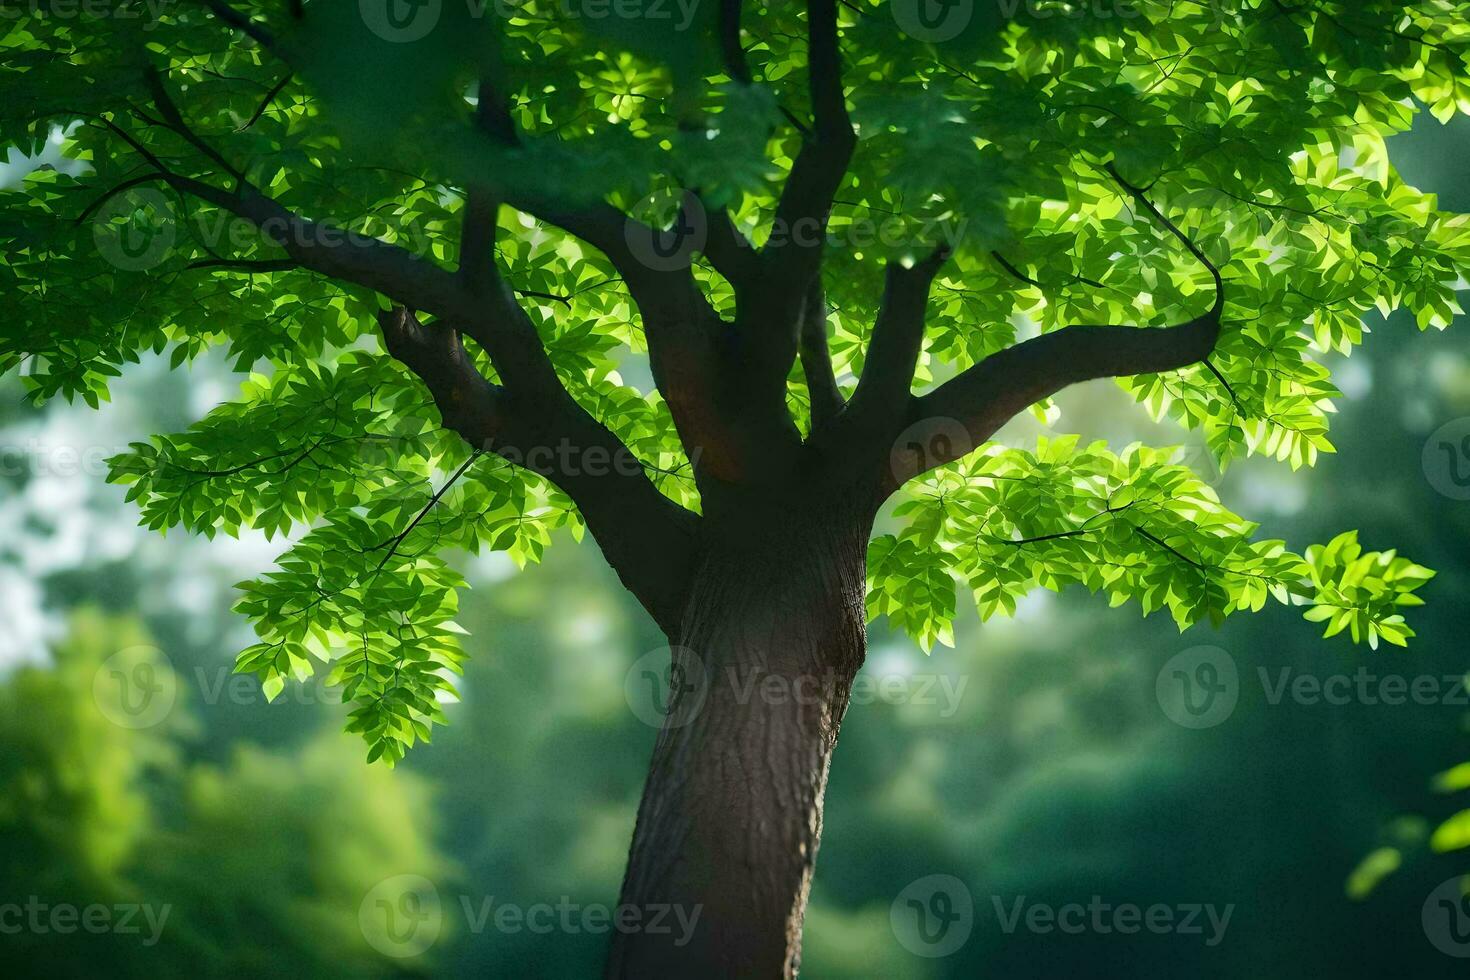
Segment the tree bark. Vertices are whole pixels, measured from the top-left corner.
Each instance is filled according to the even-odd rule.
[[[641,802],[620,904],[638,909],[639,921],[647,924],[666,905],[668,930],[616,931],[606,977],[758,978],[795,976],[799,965],[801,929],[819,840],[828,768],[854,677],[865,656],[865,547],[872,517],[830,506],[824,513],[794,511],[785,495],[776,506],[739,508],[742,517],[727,523],[707,514],[706,540],[671,658],[669,699]],[[808,487],[796,489],[791,497],[821,497]]]

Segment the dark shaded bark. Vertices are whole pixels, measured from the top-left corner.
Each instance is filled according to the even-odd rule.
[[[828,501],[820,514],[786,502],[746,510],[728,523],[713,515],[674,652],[669,710],[657,741],[638,817],[621,903],[639,908],[644,922],[658,905],[679,907],[669,922],[698,918],[692,931],[632,932],[616,936],[607,970],[608,977],[790,977],[797,971],[802,923],[822,825],[822,804],[833,747],[865,649],[864,556],[871,515],[861,499],[846,507]]]

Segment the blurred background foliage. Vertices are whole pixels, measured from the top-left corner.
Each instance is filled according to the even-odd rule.
[[[0,902],[169,904],[171,914],[156,945],[133,935],[0,934],[0,971],[13,976],[595,976],[606,936],[471,928],[457,902],[614,904],[653,732],[630,710],[622,692],[629,665],[663,641],[591,547],[550,549],[545,564],[517,572],[498,555],[470,561],[462,620],[473,654],[447,729],[395,771],[368,765],[321,688],[292,688],[274,705],[228,671],[249,630],[229,609],[233,583],[266,567],[277,547],[256,539],[209,542],[144,533],[97,461],[146,433],[180,428],[224,397],[235,383],[223,363],[202,361],[186,374],[147,364],[123,381],[102,413],[61,404],[31,410],[8,378],[0,404],[0,732]],[[1081,594],[1032,596],[1012,621],[961,621],[956,646],[929,656],[877,623],[866,671],[875,677],[939,673],[964,686],[957,705],[873,702],[850,711],[832,769],[824,841],[806,934],[805,975],[817,977],[1462,976],[1465,963],[1436,951],[1420,926],[1423,900],[1444,879],[1467,869],[1463,853],[1431,847],[1430,832],[1465,803],[1435,788],[1434,775],[1470,758],[1464,706],[1272,703],[1257,673],[1462,676],[1470,554],[1470,504],[1440,496],[1424,477],[1420,451],[1436,427],[1470,413],[1468,325],[1422,335],[1407,314],[1371,324],[1374,337],[1335,373],[1347,393],[1333,435],[1340,451],[1304,474],[1254,460],[1219,478],[1221,496],[1292,542],[1322,540],[1351,525],[1370,548],[1390,543],[1441,573],[1427,588],[1412,648],[1372,651],[1329,640],[1282,607],[1179,635],[1165,617],[1146,621]],[[1034,902],[1234,903],[1225,940],[1210,948],[1201,936],[1005,933],[991,903]],[[976,901],[976,929],[961,950],[943,959],[919,959],[894,940],[888,908],[910,881],[939,872],[963,879]],[[1174,725],[1159,708],[1154,681],[1166,660],[1198,643],[1224,647],[1241,672],[1240,704],[1223,724],[1197,731]],[[359,908],[376,883],[403,874],[426,876],[445,902],[444,929],[428,951],[401,959],[381,954],[359,928]],[[1454,210],[1470,212],[1470,118],[1442,127],[1427,118],[1392,146],[1403,175]],[[1124,393],[1103,382],[1064,395],[1058,429],[1113,442],[1182,439],[1141,419]],[[175,691],[172,710],[148,727],[130,728],[98,692],[97,673],[149,655]],[[1039,424],[1026,419],[1006,436],[1029,445]]]

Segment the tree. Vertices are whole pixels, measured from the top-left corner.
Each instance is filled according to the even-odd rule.
[[[160,8],[127,3],[85,9],[81,21],[38,10],[7,24],[0,140],[33,155],[54,139],[83,172],[37,171],[8,201],[2,226],[9,314],[0,366],[22,369],[33,395],[101,401],[124,364],[168,350],[176,367],[218,346],[251,374],[240,394],[184,432],[137,444],[111,464],[150,527],[295,534],[276,571],[241,586],[260,641],[239,656],[270,694],[324,669],[356,705],[350,724],[388,764],[430,734],[462,660],[450,550],[490,548],[535,561],[558,527],[587,533],[670,641],[668,713],[654,748],[622,901],[702,906],[701,928],[686,946],[649,933],[617,937],[608,975],[792,975],[821,825],[823,786],[871,616],[885,615],[927,645],[948,640],[958,579],[988,618],[1033,589],[1078,585],[1189,625],[1281,600],[1360,642],[1402,644],[1413,634],[1401,616],[1432,573],[1390,551],[1365,551],[1351,532],[1297,554],[1229,510],[1173,449],[1043,440],[1032,452],[992,441],[1009,419],[1074,383],[1113,377],[1149,412],[1202,432],[1218,465],[1258,453],[1301,467],[1329,450],[1330,361],[1363,340],[1362,311],[1409,306],[1423,327],[1446,325],[1470,257],[1468,225],[1398,178],[1385,145],[1425,105],[1441,118],[1470,109],[1466,5],[1453,2],[1044,3],[809,0],[804,9],[724,3],[264,4],[203,0]],[[1210,696],[1205,673],[1181,678],[1184,696]]]

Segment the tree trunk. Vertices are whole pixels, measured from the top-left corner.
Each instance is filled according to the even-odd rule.
[[[620,904],[637,909],[641,923],[650,923],[664,905],[667,931],[641,928],[616,932],[606,974],[610,978],[789,978],[798,972],[801,930],[820,834],[828,766],[855,675],[865,655],[864,559],[869,520],[840,513],[792,514],[788,505],[782,514],[766,508],[709,533],[671,660],[670,697],[641,802]],[[793,498],[817,496],[808,487],[792,493]]]

